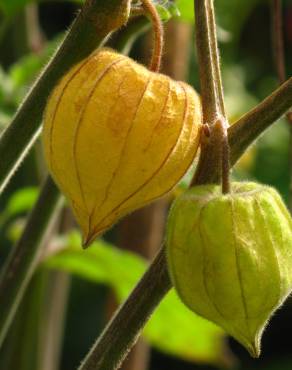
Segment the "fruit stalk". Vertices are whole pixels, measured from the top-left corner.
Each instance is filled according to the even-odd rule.
[[[159,72],[161,65],[162,53],[164,40],[164,31],[160,17],[156,8],[153,4],[151,0],[142,0],[143,7],[149,15],[151,19],[153,28],[154,41],[154,45],[152,55],[151,61],[149,67],[150,70],[154,72]]]
[[[211,178],[215,172],[218,176],[210,182],[222,182],[222,188],[223,192],[228,192],[229,186],[229,151],[226,133],[228,126],[225,111],[223,87],[220,69],[220,60],[217,45],[216,24],[214,6],[213,0],[200,0],[195,2],[196,40],[201,90],[201,94],[203,111],[203,123],[209,126],[208,134],[206,135],[207,131],[203,130],[201,141],[201,153],[198,165],[197,170],[191,183],[191,186],[205,183],[206,172]]]
[[[272,44],[275,68],[277,73],[279,84],[281,84],[285,81],[286,77],[285,49],[284,46],[284,36],[283,15],[282,17],[283,7],[282,0],[274,0],[271,2],[272,24],[271,30],[272,32]],[[289,156],[290,158],[289,164],[290,178],[290,184],[289,205],[289,209],[292,213],[292,113],[291,111],[286,114],[286,120],[289,128],[290,134]]]

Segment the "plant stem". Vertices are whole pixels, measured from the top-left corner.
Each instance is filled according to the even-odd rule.
[[[44,108],[48,97],[52,89],[63,74],[73,65],[90,54],[97,46],[101,45],[110,33],[124,24],[128,19],[130,7],[130,0],[87,0],[82,10],[77,17],[73,24],[64,41],[49,64],[31,89],[15,116],[12,122],[2,134],[0,141],[0,194],[12,175],[35,141],[40,132],[41,121]]]
[[[261,134],[274,122],[286,113],[292,107],[292,77],[291,77],[275,91],[256,107],[242,117],[228,129],[229,143],[231,147],[231,162],[233,166],[246,150],[254,141]]]
[[[107,370],[118,369],[120,365],[130,349],[135,343],[143,326],[161,300],[169,290],[171,286],[165,261],[164,249],[162,249],[129,297],[117,312],[109,323],[80,366],[78,370],[87,370],[100,369]]]
[[[285,81],[286,77],[285,66],[284,43],[283,36],[283,31],[282,8],[282,0],[272,0],[272,30],[273,50],[275,65],[280,85]]]
[[[225,117],[225,111],[223,99],[223,91],[219,61],[219,54],[217,46],[216,26],[215,21],[213,0],[195,0],[196,42],[199,68],[202,104],[203,108],[203,119],[204,123],[213,124],[217,121],[218,115]]]
[[[61,199],[60,194],[50,177],[48,177],[43,188],[36,205],[30,215],[24,232],[8,259],[0,275],[0,346],[1,346],[20,302],[37,264],[41,249],[49,228],[53,221],[52,215],[57,211]]]
[[[68,298],[70,285],[70,276],[64,272],[60,271],[52,271],[47,272],[46,279],[45,296],[42,303],[42,318],[39,329],[40,333],[39,344],[39,360],[38,369],[45,370],[54,370],[59,368],[61,356],[61,352],[63,341],[64,324]]]
[[[34,276],[30,283],[11,326],[9,334],[5,341],[5,345],[1,348],[0,365],[1,369],[34,370],[44,369],[40,366],[39,360],[40,348],[40,341],[41,337],[40,328],[43,319],[42,312],[45,287],[45,276],[42,270],[39,270]]]
[[[218,183],[222,179],[222,193],[228,192],[230,188],[229,172],[229,152],[227,134],[228,123],[225,115],[225,111],[222,80],[220,71],[219,54],[217,43],[216,26],[213,0],[195,0],[196,32],[196,42],[198,58],[201,90],[203,114],[203,123],[209,125],[208,136],[205,135],[206,130],[202,132],[201,145],[201,153],[196,173],[190,186],[212,182],[214,172],[220,175],[216,177]]]
[[[286,78],[286,73],[285,58],[283,26],[282,7],[282,0],[273,0],[271,4],[272,18],[272,42],[275,65],[279,82],[280,84],[284,82]],[[290,134],[289,156],[290,158],[289,168],[290,174],[290,185],[289,204],[289,208],[292,213],[292,112],[287,113],[286,117],[289,128]]]
[[[230,193],[231,189],[230,176],[230,149],[229,145],[227,127],[223,124],[225,123],[221,123],[223,132],[222,133],[222,177],[222,194],[226,194]]]
[[[154,36],[154,45],[152,53],[152,57],[151,62],[149,68],[150,70],[155,72],[159,72],[161,65],[164,37],[164,32],[161,20],[157,10],[155,6],[153,5],[152,0],[142,0],[142,2],[143,6],[150,17],[151,18]]]

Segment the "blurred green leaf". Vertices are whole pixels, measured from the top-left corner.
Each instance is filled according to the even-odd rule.
[[[40,53],[31,53],[23,57],[10,67],[8,74],[10,80],[12,92],[13,97],[16,104],[20,103],[24,96],[29,86],[35,79],[37,75],[48,61],[57,47],[61,40],[63,36],[58,36],[46,44],[46,45]]]
[[[225,356],[226,351],[223,331],[211,323],[190,312],[179,300],[173,289],[162,302],[144,329],[144,335],[153,346],[165,352],[193,361],[216,364],[223,364],[228,362]],[[49,259],[46,263],[47,267],[65,270],[96,283],[106,284],[114,290],[119,301],[124,301],[147,267],[146,261],[134,254],[117,248],[100,240],[96,242],[85,252],[80,249],[80,234],[72,233],[67,241],[68,248]]]
[[[21,218],[17,218],[10,223],[9,222],[9,226],[6,228],[5,233],[6,238],[12,243],[16,243],[19,239],[20,238],[25,226],[26,222],[26,218],[24,217],[19,217]]]
[[[59,36],[46,43],[46,45],[40,53],[31,53],[18,60],[16,63],[11,66],[8,73],[13,84],[15,89],[16,89],[32,82],[37,74],[43,67],[49,59],[59,44],[63,37],[64,36]]]
[[[16,109],[25,95],[29,87],[43,67],[47,62],[57,47],[62,37],[63,36],[58,36],[46,44],[46,45],[39,54],[31,53],[23,57],[10,67],[10,69],[6,72],[0,67],[0,133],[10,121]]]
[[[172,16],[168,9],[166,7],[159,5],[157,5],[156,8],[157,9],[161,19],[164,21],[168,21]]]
[[[271,127],[258,141],[257,144],[256,160],[252,170],[252,174],[257,181],[276,187],[288,204],[290,190],[289,189],[289,170],[290,166],[289,161],[290,158],[289,153],[289,142],[290,138],[289,131],[289,127],[284,118]]]
[[[21,213],[29,211],[33,206],[36,201],[37,198],[39,193],[39,189],[36,187],[25,187],[27,188],[22,188],[14,193],[10,198],[4,211],[4,213],[8,218],[13,217]]]
[[[192,0],[177,0],[176,3],[176,5],[180,13],[180,19],[184,21],[191,22],[193,23],[194,21],[194,1]]]
[[[35,203],[37,199],[40,190],[36,187],[24,187],[17,191],[11,195],[5,208],[0,215],[0,226],[2,226],[7,222],[13,219],[13,223],[9,222],[9,225],[6,231],[6,235],[9,240],[16,242],[20,236],[26,221],[25,217],[16,218],[14,217],[19,216],[30,211]]]
[[[239,65],[228,64],[224,66],[223,71],[223,78],[225,90],[225,103],[228,117],[231,122],[235,121],[241,116],[257,105],[258,101],[246,88],[246,73],[243,67]]]
[[[20,10],[26,5],[29,3],[33,2],[35,0],[0,0],[0,7],[3,11],[6,16],[10,17],[12,16]]]

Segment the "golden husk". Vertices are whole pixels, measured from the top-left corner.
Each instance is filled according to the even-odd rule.
[[[44,120],[43,140],[46,159],[51,173],[56,182],[71,204],[75,215],[83,231],[84,243],[88,244],[98,235],[107,229],[122,216],[146,204],[170,191],[185,173],[193,161],[198,148],[202,116],[200,99],[194,90],[185,83],[175,81],[164,75],[152,72],[132,60],[109,49],[101,49],[71,69],[61,80],[54,90],[48,102]]]

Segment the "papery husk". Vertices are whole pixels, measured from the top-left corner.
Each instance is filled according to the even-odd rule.
[[[272,188],[252,183],[233,183],[231,194],[222,195],[220,186],[214,185],[198,186],[187,191],[174,202],[168,220],[166,244],[167,248],[167,258],[171,279],[182,301],[193,311],[220,326],[244,346],[254,358],[260,356],[260,344],[263,331],[274,311],[279,308],[291,291],[292,285],[292,223],[290,215],[277,192]]]
[[[132,60],[109,49],[101,49],[74,67],[62,78],[49,99],[44,119],[43,139],[45,154],[49,169],[54,179],[71,204],[77,220],[83,232],[84,245],[88,244],[97,236],[106,230],[122,216],[139,208],[170,191],[185,173],[191,164],[198,149],[202,116],[200,99],[196,92],[187,84],[175,81],[164,75],[152,72]]]

